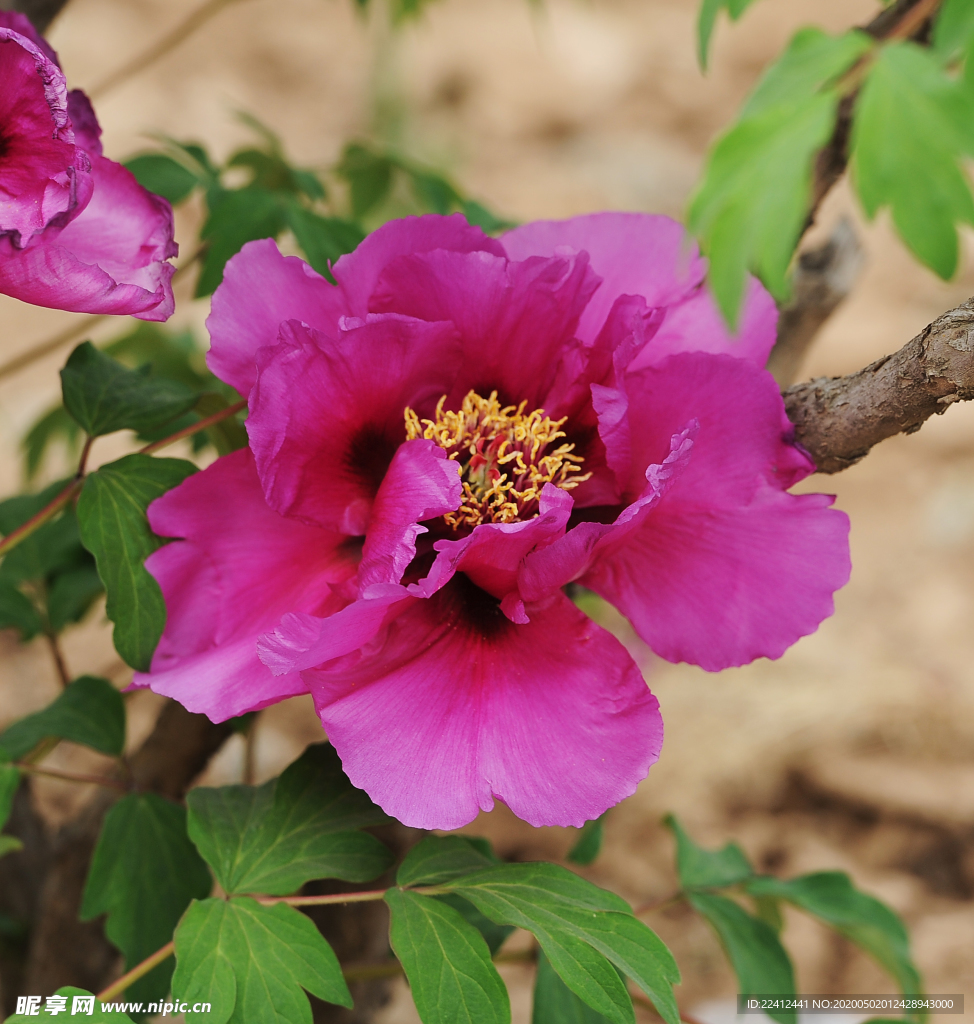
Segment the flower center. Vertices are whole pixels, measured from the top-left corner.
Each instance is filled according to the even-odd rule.
[[[437,403],[434,419],[421,419],[408,406],[404,412],[407,440],[422,438],[432,441],[447,452],[450,459],[459,461],[461,468],[462,498],[459,509],[442,517],[452,527],[475,526],[484,522],[507,523],[524,520],[537,515],[541,490],[547,482],[567,491],[588,479],[591,474],[580,475],[583,458],[573,453],[574,444],[563,443],[553,447],[565,434],[559,429],[568,417],[553,421],[540,409],[525,413],[526,401],[517,406],[501,407],[495,391],[486,399],[471,390],[465,397],[458,411],[444,410],[445,394]]]

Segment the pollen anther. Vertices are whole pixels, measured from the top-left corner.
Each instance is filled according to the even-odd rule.
[[[459,509],[442,517],[451,527],[474,526],[484,522],[507,523],[524,520],[537,515],[541,491],[547,482],[568,491],[589,478],[590,474],[580,475],[583,457],[574,454],[574,444],[564,443],[549,451],[550,446],[567,435],[559,429],[568,417],[552,421],[541,408],[526,413],[527,400],[516,406],[501,407],[495,391],[486,399],[471,390],[465,397],[458,412],[444,409],[445,395],[438,401],[433,419],[420,419],[412,409],[407,407],[404,414],[407,440],[423,438],[434,442],[461,465],[462,500]]]

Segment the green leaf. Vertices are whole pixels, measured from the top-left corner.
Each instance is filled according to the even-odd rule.
[[[755,878],[747,884],[747,891],[755,897],[782,899],[817,917],[869,953],[895,980],[904,994],[913,995],[923,992],[920,975],[910,956],[908,933],[899,917],[884,903],[855,888],[847,874],[840,872],[819,872],[784,881],[768,877]]]
[[[394,163],[387,157],[373,152],[359,144],[350,144],[346,148],[335,172],[349,183],[352,212],[354,218],[359,219],[377,206],[387,195],[391,187]]]
[[[389,820],[364,792],[353,787],[343,772],[337,755],[329,744],[318,744],[310,748],[278,778],[260,787],[230,786],[214,789],[198,787],[188,794],[189,834],[227,893],[256,892],[278,895],[292,894],[310,879],[335,878],[358,882],[372,880],[389,867],[393,856],[373,835],[355,830]]]
[[[286,226],[284,199],[277,193],[255,186],[223,193],[211,207],[209,216],[200,233],[207,246],[195,292],[197,298],[211,294],[221,283],[226,262],[252,240],[277,237]]]
[[[391,912],[390,940],[392,947],[404,968],[419,1015],[424,1024],[509,1024],[511,1017],[509,1000],[506,988],[490,958],[490,952],[480,933],[453,908],[435,899],[403,890],[391,889],[384,895]]]
[[[460,914],[465,920],[479,931],[487,944],[492,956],[496,954],[509,936],[515,929],[511,926],[496,924],[483,914],[467,900],[454,892],[432,897],[450,906]]]
[[[832,136],[837,104],[835,95],[814,94],[794,103],[777,105],[732,127],[716,144],[709,156],[704,178],[689,210],[689,228],[698,236],[710,260],[709,284],[724,318],[732,327],[736,325],[749,268],[755,271],[775,297],[784,300],[788,293],[787,270],[805,220],[810,200],[813,164],[816,153]]]
[[[792,38],[787,48],[762,76],[743,108],[740,120],[756,115],[776,105],[799,102],[838,78],[875,45],[874,40],[862,31],[852,30],[836,37],[831,36],[814,26],[799,30]]]
[[[686,896],[690,903],[713,927],[719,938],[738,980],[738,992],[743,995],[763,994],[789,996],[795,993],[794,973],[790,959],[773,929],[763,921],[749,914],[733,901],[723,896],[700,892],[691,892]],[[781,1024],[794,1024],[797,1019],[795,1010],[767,1011],[768,1015]]]
[[[442,215],[447,214],[463,201],[461,197],[453,186],[444,178],[437,174],[412,168],[405,168],[409,176],[415,193],[422,207],[431,211]]]
[[[132,173],[143,188],[168,200],[171,204],[176,205],[184,200],[199,182],[197,176],[172,158],[162,153],[150,153],[137,156],[125,162],[124,166]]]
[[[697,32],[698,44],[698,59],[701,67],[706,71],[708,60],[709,44],[718,13],[725,8],[731,19],[737,21],[754,0],[703,0],[698,18]]]
[[[467,837],[456,835],[441,836],[428,836],[410,849],[398,870],[396,879],[399,886],[436,885],[495,865],[499,862],[491,853],[485,852]]]
[[[962,53],[974,39],[974,7],[969,0],[945,0],[937,17],[933,33],[933,46],[936,53],[944,60],[954,59]]]
[[[961,84],[948,77],[934,56],[914,43],[898,41],[881,49],[861,90],[854,117],[852,133],[852,176],[865,212],[870,219],[884,206],[889,206],[900,237],[918,259],[945,280],[954,274],[958,260],[957,223],[974,223],[974,206],[969,181],[960,163],[964,155],[974,153],[974,105]]]
[[[108,812],[92,860],[79,915],[83,921],[108,913],[105,934],[123,953],[127,970],[168,942],[176,925],[192,899],[207,897],[213,885],[209,872],[186,835],[186,809],[150,792],[123,797]],[[132,998],[151,999],[162,997],[168,990],[173,963],[168,959],[128,989]]]
[[[671,986],[679,981],[679,971],[670,953],[654,932],[635,918],[625,901],[554,864],[503,864],[445,883],[453,891],[463,896],[494,922],[532,930],[559,976],[585,1003],[620,1024],[633,1021],[632,1002],[612,963],[644,990],[668,1024],[678,1024],[679,1016]]]
[[[47,591],[47,607],[49,623],[53,632],[60,633],[67,625],[80,621],[98,598],[104,593],[104,589],[93,560],[90,564],[55,575]]]
[[[74,1014],[80,1015],[82,1019],[90,1024],[134,1024],[131,1017],[123,1012],[116,1012],[114,1007],[119,1004],[109,1003],[114,1009],[106,1010],[103,1003],[86,990],[71,986],[63,986],[54,994],[66,998],[64,1014],[68,1017]],[[46,1012],[41,1011],[37,1013],[12,1015],[6,1018],[6,1024],[35,1024],[39,1015],[51,1020]],[[75,1010],[75,997],[89,997],[94,999],[92,1015],[81,1009]],[[54,1020],[59,1019],[60,1013],[52,1016]],[[39,1006],[45,1005],[46,1000],[41,1000]]]
[[[312,1024],[311,1008],[301,988],[328,1002],[351,1008],[352,1000],[335,955],[310,919],[286,904],[263,905],[243,896],[229,900],[211,899],[191,904],[174,935],[177,964],[171,987],[190,1005],[203,1001],[212,1003],[211,1013],[185,1013],[186,1024]]]
[[[126,719],[124,702],[120,693],[105,679],[92,676],[82,676],[71,684],[46,708],[14,723],[0,737],[0,743],[14,759],[20,759],[46,737],[56,737],[87,746],[106,754],[119,756],[124,748]]]
[[[20,630],[20,639],[25,642],[41,632],[43,628],[39,613],[29,598],[24,594],[9,580],[0,577],[0,629],[14,628]]]
[[[677,845],[676,863],[681,885],[685,890],[720,888],[738,883],[752,876],[753,870],[745,854],[736,843],[729,843],[719,851],[710,851],[696,845],[673,815],[666,815],[664,823],[674,834]]]
[[[780,900],[775,897],[767,895],[754,895],[753,900],[757,917],[769,925],[776,934],[780,934],[784,925],[784,921],[781,910]]]
[[[326,218],[312,212],[292,201],[287,207],[287,218],[288,224],[312,267],[329,280],[333,281],[330,265],[338,260],[341,256],[354,250],[365,237],[364,233],[356,224],[337,218]]]
[[[461,205],[461,210],[469,223],[480,228],[490,235],[518,226],[514,222],[500,218],[481,204],[472,200],[464,200]]]
[[[5,826],[12,810],[13,803],[20,781],[20,770],[15,766],[8,764],[0,764],[0,829]]]
[[[141,671],[148,671],[152,657],[165,623],[165,604],[159,585],[144,567],[144,559],[165,542],[149,529],[145,510],[153,500],[174,487],[196,471],[196,467],[184,460],[156,458],[147,455],[133,454],[104,466],[86,478],[77,506],[82,542],[95,558],[99,574],[107,591],[106,614],[115,623],[114,642],[117,651],[129,665]]]
[[[23,844],[21,840],[16,837],[8,835],[0,835],[0,858],[10,853],[23,849]]]
[[[38,418],[20,443],[25,456],[25,468],[27,480],[33,480],[50,445],[58,440],[63,441],[71,458],[75,455],[81,435],[80,428],[61,403]]]
[[[604,836],[604,821],[607,811],[599,817],[585,824],[577,841],[568,854],[567,859],[572,863],[587,866],[594,862],[601,850]]]
[[[543,951],[539,951],[537,957],[537,971],[533,997],[533,1004],[531,1024],[605,1024],[609,1019],[590,1008],[568,988],[551,966]]]
[[[58,574],[90,563],[90,557],[81,545],[77,520],[72,510],[68,508],[35,531],[3,558],[0,568],[0,577],[14,583],[31,582],[43,583]],[[58,481],[38,494],[18,496],[0,503],[0,532],[6,535],[24,523],[62,492],[68,481]]]
[[[60,373],[64,404],[72,416],[90,437],[97,437],[122,429],[143,430],[161,426],[190,409],[196,401],[196,394],[178,382],[161,377],[149,376],[147,372],[129,369],[92,346],[90,342],[84,342],[75,348]]]

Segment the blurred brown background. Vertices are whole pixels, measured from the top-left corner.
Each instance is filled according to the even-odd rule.
[[[658,824],[663,812],[674,810],[699,840],[714,846],[736,837],[761,868],[786,874],[838,867],[905,915],[930,992],[974,991],[974,408],[953,406],[916,435],[889,440],[852,471],[806,481],[805,489],[833,491],[852,518],[853,580],[838,597],[836,616],[780,659],[714,675],[657,661],[619,620],[605,619],[634,650],[662,704],[667,732],[662,758],[636,795],[608,816],[606,848],[587,875],[639,904],[669,895],[675,888],[670,837]],[[869,19],[878,7],[869,0],[763,0],[737,25],[719,24],[709,76],[700,75],[693,52],[697,0],[508,0],[440,0],[393,38],[356,14],[350,0],[235,0],[162,60],[105,93],[97,103],[107,155],[120,160],[147,146],[150,131],[204,141],[221,157],[248,138],[232,112],[247,109],[280,133],[292,158],[308,166],[330,166],[346,141],[378,129],[412,155],[450,172],[466,191],[503,215],[524,220],[613,208],[680,214],[699,173],[706,147],[796,27],[813,22],[835,31]],[[806,362],[803,376],[846,373],[899,346],[940,313],[974,293],[970,258],[956,281],[945,285],[911,262],[885,223],[862,225],[844,185],[827,200],[818,229],[827,231],[844,211],[855,218],[869,261],[853,296],[827,324]],[[196,8],[195,0],[72,0],[50,32],[72,86],[92,87]],[[850,945],[794,913],[784,936],[797,961],[800,992],[890,991],[892,982]],[[0,495],[21,488],[19,438],[56,397],[65,348],[0,383]],[[708,928],[678,907],[645,918],[671,945],[684,972],[680,1006],[689,1011],[736,989]],[[12,634],[0,634],[0,724],[41,707],[58,692],[44,642],[19,647]],[[266,711],[256,730],[257,777],[273,775],[320,732],[308,702],[299,699]],[[531,829],[501,808],[472,825],[509,857],[563,856],[577,837],[573,830]],[[30,348],[77,318],[0,298],[0,362]],[[100,609],[64,638],[70,669],[126,678]],[[37,787],[52,820],[65,817],[86,791],[46,780]],[[210,781],[239,781],[243,763],[242,739],[235,737],[209,772]],[[508,966],[516,1021],[529,1020],[529,971]],[[208,302],[191,302],[184,280],[173,325],[193,325],[200,337]],[[157,703],[149,693],[129,702],[134,731],[145,734]],[[388,1024],[417,1020],[402,988],[383,1018]],[[179,215],[177,236],[190,252],[200,213],[191,207]],[[91,768],[98,758],[65,745],[52,763]],[[94,446],[95,465],[127,451],[125,439],[109,438]],[[95,340],[120,333],[125,323],[109,323],[93,333]],[[45,465],[44,483],[65,470],[54,457]]]

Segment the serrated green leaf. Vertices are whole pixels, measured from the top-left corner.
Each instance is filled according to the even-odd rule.
[[[743,995],[761,994],[791,996],[795,994],[794,973],[790,959],[773,929],[763,921],[749,914],[733,901],[725,897],[710,893],[692,892],[687,895],[688,901],[714,928],[737,977],[739,993]],[[795,1010],[768,1010],[768,1016],[782,1024],[795,1024],[797,1017]]]
[[[818,918],[865,950],[893,977],[905,995],[914,995],[923,992],[919,973],[911,958],[907,930],[893,910],[877,899],[856,889],[848,875],[842,872],[819,872],[788,880],[765,877],[755,878],[747,884],[747,891],[755,897],[783,899]]]
[[[13,803],[20,781],[20,770],[15,766],[8,764],[0,764],[0,828],[4,827],[8,820],[12,809]]]
[[[677,843],[676,865],[682,888],[686,890],[720,888],[735,884],[751,877],[754,872],[745,854],[737,844],[732,842],[717,851],[707,850],[697,845],[687,834],[674,815],[667,815],[662,821],[673,833]]]
[[[214,789],[198,787],[188,794],[189,834],[227,893],[259,892],[274,895],[289,895],[310,879],[331,878],[360,882],[375,878],[390,866],[392,855],[373,835],[355,830],[389,820],[364,792],[353,787],[342,771],[339,757],[328,743],[309,747],[279,778],[260,787],[230,786]]]
[[[933,33],[933,48],[942,60],[950,60],[960,55],[974,39],[974,5],[968,0],[945,0],[935,22]]]
[[[284,198],[278,193],[254,186],[232,191],[225,191],[214,202],[200,235],[207,244],[195,292],[197,298],[211,294],[221,283],[226,262],[243,248],[247,242],[264,238],[276,238],[286,225]]]
[[[441,901],[404,890],[390,889],[384,897],[391,913],[390,939],[392,947],[403,966],[420,1019],[426,1024],[509,1024],[511,1017],[507,990],[490,959],[490,952],[480,933],[454,909]]]
[[[949,77],[932,54],[912,42],[886,44],[879,53],[862,88],[853,119],[851,173],[864,210],[871,220],[882,207],[889,206],[899,235],[917,258],[945,280],[954,274],[958,259],[957,223],[974,223],[974,204],[968,179],[959,162],[965,154],[974,153],[974,105],[961,84]]]
[[[679,1016],[671,986],[679,981],[679,971],[671,954],[655,933],[635,918],[625,901],[554,864],[502,864],[445,884],[468,900],[494,922],[526,928],[534,933],[553,967],[569,988],[591,1007],[620,1024],[633,1021],[632,1003],[613,965],[625,973],[644,990],[668,1024],[678,1024]]]
[[[113,1008],[108,1011],[103,1003],[86,990],[71,986],[62,986],[54,995],[65,997],[66,1001],[64,1013],[68,1017],[77,1013],[89,1024],[134,1024],[131,1017],[123,1012],[117,1012],[113,1007],[118,1004],[109,1003]],[[36,1024],[38,1015],[48,1018],[48,1013],[39,1010],[28,1014],[14,1014],[6,1018],[5,1024]],[[76,996],[94,998],[93,1009],[90,1015],[84,1009],[76,1009],[74,1000]],[[57,1021],[60,1013],[51,1016]],[[38,1005],[47,1004],[44,999]]]
[[[150,153],[137,156],[125,162],[124,166],[132,173],[143,188],[168,200],[171,204],[176,205],[186,199],[195,186],[199,183],[198,177],[181,164],[163,153]]]
[[[65,366],[60,372],[64,404],[68,411],[89,436],[97,437],[123,429],[142,430],[160,427],[190,409],[198,396],[179,382],[129,369],[92,346],[90,342],[82,342],[70,355]]]
[[[14,759],[20,759],[46,737],[56,737],[87,746],[106,754],[117,756],[124,750],[126,717],[124,702],[120,693],[105,679],[92,676],[82,676],[73,682],[46,708],[14,723],[0,737],[0,743]]]
[[[568,988],[551,966],[543,951],[538,950],[537,959],[537,970],[533,996],[533,1002],[531,1024],[605,1024],[609,1019],[590,1008]]]
[[[594,862],[601,850],[604,837],[604,821],[607,811],[599,817],[585,824],[577,841],[568,854],[567,859],[572,863],[587,866]]]
[[[150,792],[123,797],[108,812],[92,859],[79,917],[85,921],[107,913],[106,936],[124,953],[127,970],[168,942],[178,921],[192,900],[207,897],[212,887],[211,875],[186,834],[186,809]],[[157,999],[167,993],[173,965],[168,959],[128,989],[133,999]]]
[[[288,224],[312,267],[329,280],[333,281],[330,266],[346,253],[352,252],[365,237],[364,233],[356,224],[337,218],[324,218],[292,201],[287,207],[287,218]]]
[[[0,577],[0,629],[14,628],[20,632],[20,639],[25,642],[39,633],[43,628],[39,613],[29,598],[17,588],[12,581]]]
[[[46,598],[49,623],[53,632],[59,633],[69,624],[79,622],[98,598],[105,592],[93,560],[91,564],[72,569],[56,575],[48,588]]]
[[[740,115],[741,121],[777,105],[798,102],[830,83],[850,69],[854,63],[875,45],[875,41],[863,31],[853,30],[836,37],[831,36],[814,26],[800,30],[793,36],[784,52],[766,71],[749,97]]]
[[[697,30],[698,50],[698,58],[701,68],[706,70],[708,62],[709,45],[718,13],[722,10],[726,10],[733,21],[737,21],[754,0],[703,0],[698,18]]]
[[[183,460],[156,458],[147,455],[133,454],[104,466],[86,478],[77,507],[82,542],[95,558],[98,571],[107,592],[106,614],[115,623],[114,642],[117,651],[129,665],[141,671],[148,671],[152,657],[165,623],[165,605],[160,586],[144,567],[144,559],[165,542],[149,529],[145,510],[153,500],[174,487],[196,471],[196,466]]]
[[[236,897],[228,901],[213,899],[192,903],[174,935],[177,964],[172,987],[190,1005],[203,1001],[212,1003],[211,1013],[185,1013],[186,1024],[312,1024],[311,1009],[302,988],[330,1003],[351,1007],[353,1003],[335,954],[309,918],[285,904],[262,905],[247,897]]]
[[[428,836],[410,849],[397,872],[397,884],[401,886],[432,885],[439,884],[492,866],[498,862],[496,857],[481,850],[468,837],[456,835],[441,836]]]
[[[373,152],[362,145],[353,143],[347,146],[340,162],[336,168],[336,173],[347,181],[350,191],[352,214],[354,218],[359,219],[376,207],[387,196],[392,184],[393,163],[389,158]]]
[[[689,224],[710,259],[708,282],[727,324],[736,326],[749,269],[755,271],[774,296],[784,300],[788,294],[787,270],[807,215],[815,154],[832,136],[838,99],[830,93],[815,93],[801,100],[773,106],[731,128],[712,148],[702,182],[689,209]]]

